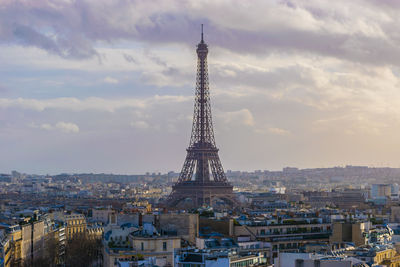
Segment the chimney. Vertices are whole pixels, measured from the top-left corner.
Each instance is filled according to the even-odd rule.
[[[138,221],[139,219],[138,224],[139,227],[143,226],[143,217],[142,213],[139,212],[139,218]]]

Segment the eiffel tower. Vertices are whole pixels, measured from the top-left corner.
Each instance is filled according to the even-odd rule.
[[[204,204],[213,206],[217,200],[221,200],[226,204],[232,206],[238,203],[233,193],[233,186],[228,182],[218,155],[218,148],[216,147],[213,129],[211,111],[209,86],[207,64],[208,46],[204,41],[202,24],[201,36],[201,40],[197,47],[197,72],[194,111],[191,137],[185,161],[177,183],[173,186],[172,191],[166,201],[167,206],[174,207],[186,199],[191,199],[192,207],[198,207]]]

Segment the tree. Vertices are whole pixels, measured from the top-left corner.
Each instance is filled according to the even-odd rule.
[[[56,235],[52,234],[45,240],[45,246],[44,257],[47,261],[50,267],[51,266],[56,266],[59,262],[60,264],[60,256],[61,246],[59,240],[54,236]]]
[[[67,266],[82,267],[97,265],[96,263],[101,262],[102,256],[102,244],[101,239],[90,238],[88,234],[84,233],[80,233],[75,235],[72,239],[68,240],[66,248],[66,253],[65,262]]]

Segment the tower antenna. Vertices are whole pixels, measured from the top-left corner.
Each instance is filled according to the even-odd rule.
[[[203,34],[203,24],[201,24],[201,42],[204,43]]]

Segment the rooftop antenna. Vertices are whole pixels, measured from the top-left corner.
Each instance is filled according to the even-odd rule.
[[[201,24],[201,43],[204,43],[203,34],[203,24]]]

